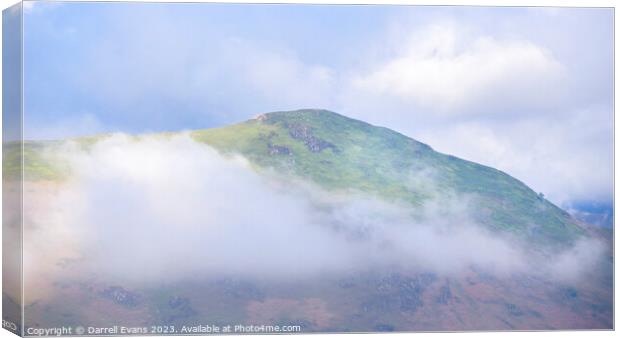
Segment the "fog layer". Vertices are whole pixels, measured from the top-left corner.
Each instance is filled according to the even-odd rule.
[[[465,197],[429,202],[420,210],[356,192],[329,192],[309,183],[260,172],[241,156],[224,156],[208,146],[194,141],[188,136],[131,138],[122,134],[101,139],[88,150],[69,142],[53,154],[69,164],[71,178],[54,189],[54,194],[43,194],[45,187],[35,187],[27,194],[25,207],[34,215],[26,223],[26,276],[34,280],[55,269],[59,271],[68,266],[87,274],[117,282],[151,282],[172,281],[192,277],[236,276],[280,280],[315,277],[380,267],[399,268],[454,275],[473,267],[500,274],[526,273],[536,271],[565,279],[581,278],[603,255],[597,241],[587,240],[552,259],[534,261],[521,242],[488,231],[473,222],[469,210],[475,206]]]

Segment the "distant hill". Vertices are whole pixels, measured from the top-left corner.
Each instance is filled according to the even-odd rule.
[[[613,202],[583,201],[577,201],[579,202],[568,203],[562,207],[577,219],[590,224],[609,229],[613,228],[614,219]]]

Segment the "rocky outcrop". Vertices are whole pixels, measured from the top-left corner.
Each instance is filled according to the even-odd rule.
[[[184,297],[174,296],[169,299],[168,304],[168,315],[164,318],[167,323],[173,322],[178,320],[186,319],[198,313],[192,307],[189,299]]]
[[[291,123],[286,125],[289,131],[289,135],[293,138],[297,140],[303,141],[309,150],[316,153],[324,150],[330,148],[334,151],[337,150],[336,146],[331,143],[317,137],[313,135],[311,128],[305,125],[297,123]]]
[[[140,302],[140,297],[138,294],[125,289],[119,286],[112,286],[105,289],[101,292],[101,296],[114,302],[125,307],[136,307]]]
[[[436,280],[435,274],[420,274],[414,277],[409,277],[397,273],[393,273],[373,282],[376,293],[365,301],[362,305],[361,311],[366,313],[373,312],[382,312],[397,311],[411,313],[415,313],[418,309],[424,305],[422,296],[427,287]]]
[[[268,151],[270,155],[292,155],[292,152],[288,147],[279,145],[274,145],[270,143],[269,145],[268,143]]]
[[[261,114],[255,117],[255,119],[261,122],[264,122],[268,120],[269,115],[265,113],[266,114]]]
[[[446,284],[440,288],[439,294],[437,297],[437,303],[445,305],[448,304],[452,297],[452,293],[449,285]]]

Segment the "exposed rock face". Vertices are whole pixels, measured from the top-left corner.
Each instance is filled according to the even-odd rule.
[[[190,303],[190,301],[188,298],[175,296],[169,299],[168,304],[171,313],[165,319],[166,322],[173,322],[180,319],[186,319],[198,313],[194,310]]]
[[[421,274],[413,278],[401,275],[402,274],[394,273],[375,281],[376,294],[363,303],[361,308],[362,312],[375,312],[398,311],[402,312],[413,313],[423,306],[422,296],[427,287],[436,280],[436,276],[432,274]]]
[[[451,290],[449,285],[445,285],[441,287],[439,296],[437,298],[437,303],[447,305],[452,297],[452,295]]]
[[[255,117],[255,119],[259,121],[263,122],[268,120],[268,114],[261,114]]]
[[[292,152],[288,147],[279,145],[268,144],[268,148],[270,156],[271,155],[290,155],[293,153]]]
[[[123,288],[119,286],[113,286],[107,288],[101,292],[101,296],[105,298],[109,299],[118,304],[127,307],[136,307],[140,302],[140,298],[138,294],[134,293]]]
[[[314,136],[310,127],[297,123],[291,123],[287,125],[289,133],[291,137],[297,140],[303,141],[307,147],[311,152],[320,152],[325,149],[330,148],[334,151],[336,151],[336,147],[331,143]]]
[[[506,303],[505,306],[506,309],[509,314],[513,316],[520,316],[524,315],[524,313],[517,305],[510,303]]]

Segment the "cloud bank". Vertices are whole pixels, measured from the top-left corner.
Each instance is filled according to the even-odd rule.
[[[562,82],[566,76],[564,67],[548,50],[527,40],[500,40],[490,36],[480,36],[468,37],[460,31],[457,23],[443,23],[430,26],[414,33],[410,39],[401,48],[400,55],[376,67],[367,74],[352,78],[352,87],[370,95],[378,95],[392,97],[426,110],[430,109],[438,114],[457,115],[480,113],[479,109],[483,102],[485,110],[494,110],[501,106],[523,111],[533,106],[552,105],[557,99],[556,87],[550,93],[548,89]],[[494,114],[506,113],[501,109]]]
[[[37,285],[30,297],[45,293],[45,282],[72,276],[86,276],[112,283],[157,283],[189,279],[230,276],[283,281],[331,276],[378,268],[403,269],[455,276],[474,268],[505,276],[523,273],[546,275],[550,270],[554,278],[579,280],[604,256],[597,241],[584,242],[555,259],[533,260],[523,243],[509,237],[490,232],[473,222],[468,214],[472,207],[466,197],[430,202],[423,209],[415,211],[405,205],[388,203],[375,197],[353,192],[328,192],[306,182],[287,180],[256,171],[248,161],[239,156],[224,156],[208,146],[195,142],[187,135],[171,137],[150,136],[137,139],[119,134],[100,140],[87,151],[70,141],[51,155],[66,161],[72,173],[70,180],[59,185],[44,183],[28,183],[24,206],[30,216],[25,225],[25,259],[26,283]]]

